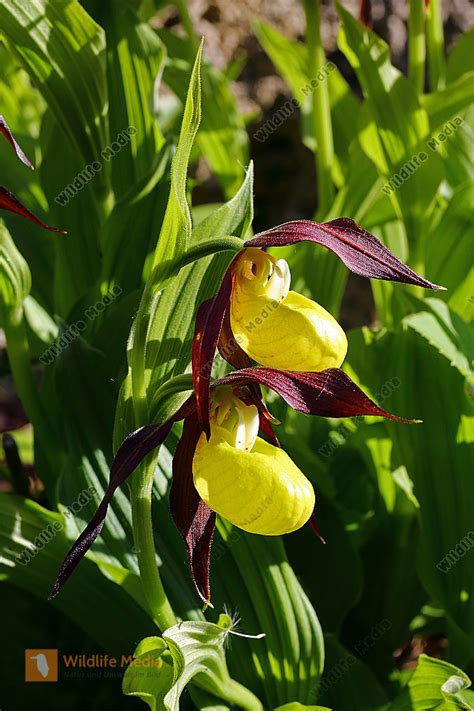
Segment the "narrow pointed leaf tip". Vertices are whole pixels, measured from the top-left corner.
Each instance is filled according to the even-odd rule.
[[[3,209],[25,217],[46,230],[62,234],[66,234],[66,231],[55,227],[50,226],[44,223],[18,200],[15,195],[3,187],[0,187],[0,209]]]
[[[18,157],[29,169],[34,170],[34,167],[25,154],[13,136],[3,116],[0,115],[0,131],[5,137],[11,145],[13,149]]]
[[[343,217],[324,223],[318,223],[304,220],[289,222],[260,233],[245,243],[245,247],[274,247],[291,245],[303,241],[310,241],[324,246],[334,252],[351,271],[361,276],[384,280],[404,283],[426,288],[440,290],[445,288],[431,282],[417,274],[399,259],[374,236],[362,228],[353,219]]]
[[[184,540],[194,584],[199,595],[207,606],[212,606],[210,602],[210,582],[209,578],[210,556],[212,542],[215,525],[216,515],[200,497],[194,485],[193,478],[192,464],[197,443],[202,433],[197,417],[193,415],[185,420],[182,436],[178,444],[173,460],[173,481],[170,493],[170,507],[173,519]]]
[[[124,441],[118,450],[111,468],[108,488],[95,514],[84,531],[74,544],[66,556],[50,594],[49,599],[56,597],[75,569],[101,532],[105,521],[109,504],[117,488],[121,486],[147,454],[161,444],[167,436],[174,421],[170,420],[160,425],[153,424],[142,427],[131,433]]]
[[[230,373],[215,384],[229,384],[242,385],[249,382],[256,382],[275,391],[294,409],[306,414],[327,417],[380,416],[402,422],[413,423],[417,421],[395,416],[382,409],[367,396],[342,370],[334,368],[319,372],[293,372],[260,367],[254,367]]]

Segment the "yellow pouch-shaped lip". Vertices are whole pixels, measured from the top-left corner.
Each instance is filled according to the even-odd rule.
[[[248,532],[266,535],[280,535],[297,530],[307,522],[314,509],[315,497],[312,485],[284,451],[258,438],[251,452],[246,452],[233,447],[217,434],[212,434],[210,440],[203,434],[198,443],[193,462],[193,480],[198,493],[208,506],[236,526]]]
[[[292,371],[316,371],[341,367],[347,352],[347,339],[343,330],[337,322],[322,306],[302,295],[292,291],[279,303],[264,296],[249,298],[237,288],[232,298],[230,314],[232,331],[242,349],[253,359],[263,366]]]

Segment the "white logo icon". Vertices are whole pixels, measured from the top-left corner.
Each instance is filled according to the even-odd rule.
[[[36,660],[36,664],[38,672],[40,673],[43,678],[47,678],[50,670],[46,656],[42,653],[38,653],[37,655],[32,655],[30,658]]]

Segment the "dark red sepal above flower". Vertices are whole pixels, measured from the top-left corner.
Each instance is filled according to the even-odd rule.
[[[210,553],[215,523],[216,515],[201,499],[193,483],[192,463],[197,443],[202,432],[195,413],[184,421],[183,433],[176,449],[173,461],[173,479],[170,495],[170,508],[174,521],[184,540],[186,547],[193,580],[196,588],[203,601],[208,604],[210,600],[209,567]]]
[[[365,277],[405,283],[432,289],[444,289],[418,275],[394,255],[380,241],[349,218],[342,217],[326,223],[318,223],[306,220],[289,222],[263,232],[245,242],[245,247],[274,247],[291,245],[303,241],[315,242],[333,251],[352,272]]]
[[[44,223],[21,203],[13,194],[4,187],[0,187],[0,208],[20,215],[27,218],[39,226],[47,230],[54,232],[65,234],[66,231],[55,227],[49,226]]]
[[[34,167],[29,160],[13,136],[3,116],[0,115],[0,131],[6,138],[8,140],[19,159],[30,169],[33,171]]]
[[[173,419],[159,425],[153,424],[142,427],[131,433],[124,441],[118,450],[111,468],[108,488],[95,514],[86,528],[71,548],[62,565],[49,597],[51,599],[57,596],[61,589],[102,530],[107,513],[108,506],[117,488],[121,486],[146,455],[161,444],[167,436],[173,424]]]
[[[306,414],[337,418],[366,415],[371,416],[379,416],[403,422],[412,422],[414,421],[398,417],[387,412],[374,403],[342,370],[334,368],[319,372],[300,372],[286,371],[260,367],[254,367],[230,373],[216,383],[216,385],[233,384],[240,385],[251,382],[255,382],[270,388],[276,392],[294,409]]]
[[[226,309],[230,299],[232,288],[232,275],[229,267],[224,277],[218,292],[213,298],[202,303],[199,308],[196,316],[194,337],[192,347],[192,372],[198,419],[203,430],[209,439],[210,434],[209,419],[209,393],[212,368],[215,352],[223,325]]]

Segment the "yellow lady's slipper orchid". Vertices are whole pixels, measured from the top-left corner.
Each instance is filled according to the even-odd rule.
[[[258,438],[259,421],[257,408],[253,405],[246,405],[232,394],[232,389],[221,388],[211,402],[211,435],[209,442],[203,433],[198,442],[193,461],[193,474],[194,484],[202,500],[212,509],[238,527],[249,532],[265,535],[279,535],[295,531],[307,522],[314,509],[315,497],[312,485],[284,451]]]
[[[249,248],[244,251],[236,264],[230,310],[231,329],[241,348],[254,360],[267,367],[297,371],[318,371],[341,366],[347,351],[347,341],[345,333],[335,319],[320,305],[304,296],[289,290],[291,276],[288,265],[284,259],[279,260],[257,248]]]

